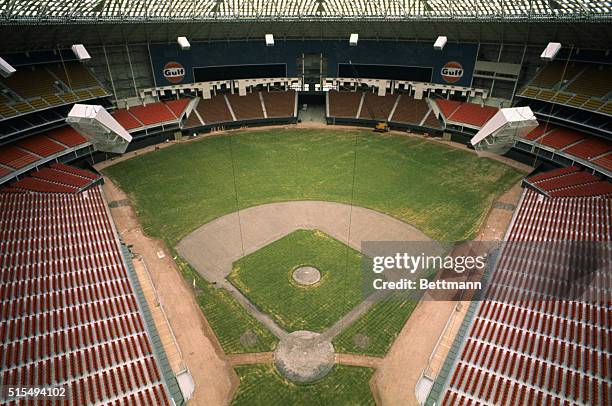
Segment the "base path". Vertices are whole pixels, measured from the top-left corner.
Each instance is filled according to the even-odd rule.
[[[430,241],[429,237],[412,226],[385,214],[364,208],[345,204],[319,201],[295,201],[260,205],[229,214],[214,220],[202,226],[180,241],[176,248],[180,255],[186,260],[204,277],[211,282],[222,283],[231,271],[233,262],[298,229],[317,229],[347,244],[350,223],[350,240],[347,245],[362,252],[361,241]]]

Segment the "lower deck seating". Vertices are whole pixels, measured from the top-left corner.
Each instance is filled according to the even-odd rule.
[[[36,191],[0,193],[0,257],[3,261],[0,277],[0,338],[3,350],[0,355],[2,385],[34,386],[43,383],[69,388],[71,399],[62,404],[117,404],[166,405],[170,403],[142,308],[144,301],[139,302],[125,258],[100,186],[95,186],[85,192],[60,195]],[[42,181],[27,177],[32,188]],[[71,190],[57,185],[56,190]]]
[[[270,91],[261,93],[263,98],[268,118],[281,117],[293,117],[295,113],[296,101],[296,92],[292,89],[287,91]]]
[[[151,103],[146,105],[139,105],[128,108],[129,113],[146,126],[154,125],[166,122],[175,121],[176,117],[170,109],[162,102],[155,103]]]
[[[436,99],[436,103],[442,114],[445,121],[453,124],[470,126],[480,128],[496,114],[499,109],[495,107],[487,106],[482,106],[478,104],[455,101],[455,100]]]
[[[447,382],[439,400],[445,405],[463,404],[544,405],[584,404],[605,405],[610,404],[609,369],[610,312],[608,299],[610,294],[609,273],[607,266],[593,267],[585,263],[568,261],[568,250],[590,251],[595,244],[612,242],[612,199],[573,197],[554,198],[544,197],[527,188],[516,212],[504,245],[489,276],[489,285],[477,307],[451,366]],[[609,250],[601,249],[600,264],[607,264],[611,259]],[[574,260],[584,257],[579,254]]]
[[[430,107],[425,99],[418,100],[406,94],[402,94],[391,119],[392,122],[399,122],[418,126],[429,111]]]
[[[255,92],[251,93],[247,93],[244,97],[237,94],[227,94],[226,96],[228,101],[237,120],[244,120],[263,119],[264,115],[259,92]]]
[[[498,112],[499,108],[488,106],[481,106],[477,104],[469,103],[462,103],[453,114],[446,119],[456,122],[477,127],[481,127],[485,124]]]
[[[204,122],[205,125],[229,122],[233,121],[233,118],[229,109],[227,103],[223,94],[213,95],[210,99],[201,99],[198,103],[196,110]]]
[[[435,99],[435,102],[437,105],[444,118],[448,119],[461,105],[463,103],[458,101],[453,100],[439,99]]]
[[[356,118],[363,94],[362,92],[340,91],[332,90],[328,92],[329,108],[329,113],[330,117]]]
[[[362,106],[359,117],[360,119],[364,119],[382,121],[387,121],[398,98],[398,94],[387,94],[384,96],[378,96],[377,94],[368,92],[369,93],[365,93]]]
[[[581,170],[575,166],[557,169],[536,175],[525,179],[525,184],[545,195],[553,197],[575,197],[598,196],[606,196],[612,194],[612,183],[603,180],[590,173]]]

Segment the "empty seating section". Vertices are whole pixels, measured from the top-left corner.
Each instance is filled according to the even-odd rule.
[[[576,197],[599,196],[605,196],[612,197],[612,183],[605,181],[600,181],[595,183],[585,184],[570,188],[557,190],[551,192],[548,194],[552,197]]]
[[[71,127],[63,127],[49,131],[44,135],[68,147],[75,147],[85,143],[88,140]]]
[[[600,158],[598,158],[592,161],[592,163],[593,163],[612,172],[612,153],[608,153],[608,154]]]
[[[32,163],[37,161],[39,158],[35,155],[24,150],[11,145],[10,145],[0,147],[0,163],[14,169],[19,169],[24,167]]]
[[[427,115],[425,120],[422,125],[425,127],[436,129],[442,129],[442,126],[439,120],[436,116],[434,111],[432,109]]]
[[[481,127],[496,114],[499,109],[495,107],[487,106],[482,106],[472,103],[466,103],[452,100],[436,99],[435,101],[443,116],[446,122],[461,125],[467,125],[479,128]]]
[[[539,174],[526,179],[530,182],[534,183],[542,181],[556,178],[562,176],[580,171],[580,168],[573,166],[568,166],[570,167],[559,168]]]
[[[124,109],[120,109],[113,112],[112,111],[112,115],[118,123],[122,125],[127,131],[143,127],[143,123],[142,123],[131,114],[128,110]]]
[[[78,168],[64,164],[60,163],[54,163],[49,166],[57,171],[60,171],[86,178],[93,180],[99,179],[99,175],[93,173],[89,171]]]
[[[293,89],[288,91],[275,91],[263,92],[261,93],[265,104],[267,116],[268,118],[281,117],[293,117],[295,113],[296,101],[296,93]]]
[[[564,152],[583,159],[589,160],[595,158],[612,151],[612,142],[610,141],[594,137],[590,137],[575,145],[569,147],[564,150]]]
[[[583,133],[571,129],[553,126],[546,123],[540,125],[524,137],[526,140],[534,142],[534,145],[542,145],[563,153],[573,159],[580,159],[589,162],[589,166],[594,165],[605,169],[612,172],[612,141]]]
[[[425,99],[417,100],[409,95],[403,94],[400,98],[390,121],[415,125],[419,125],[430,108]]]
[[[164,102],[166,105],[174,115],[176,118],[180,118],[183,114],[187,107],[191,99],[185,98],[182,99],[179,99],[166,101]]]
[[[436,99],[435,102],[440,110],[443,116],[447,119],[461,106],[462,102],[452,100],[440,99]]]
[[[141,105],[133,106],[127,109],[117,109],[110,114],[129,132],[139,130],[145,127],[162,125],[172,123],[178,123],[190,102],[188,97],[183,99],[165,101]]]
[[[572,173],[562,176],[540,181],[534,184],[539,188],[547,192],[582,185],[598,182],[600,179],[593,175],[583,171]]]
[[[196,108],[199,114],[202,118],[205,124],[214,124],[233,121],[233,118],[223,95],[213,95],[211,99],[201,99]]]
[[[556,62],[547,63],[538,73],[535,78],[531,81],[530,86],[549,89],[553,89],[558,84],[562,81],[569,81],[584,68],[583,65],[572,63],[567,64],[561,61],[554,61]]]
[[[146,126],[158,124],[172,121],[176,121],[176,118],[170,109],[162,102],[158,102],[145,105],[141,105],[130,107],[128,111],[132,115]]]
[[[73,90],[90,88],[99,86],[98,82],[87,68],[78,62],[68,61],[70,62],[58,63],[54,63],[46,65],[47,69],[56,77]]]
[[[365,93],[365,94],[359,118],[364,119],[383,121],[387,121],[392,110],[397,100],[398,96],[397,94],[387,94],[384,96],[378,96],[376,93]]]
[[[461,123],[478,127],[481,127],[496,114],[499,109],[494,107],[477,105],[472,103],[462,103],[452,114],[452,115],[446,119],[449,120]]]
[[[332,90],[328,92],[329,106],[329,115],[332,117],[356,118],[363,93],[361,92],[349,92]]]
[[[544,404],[552,405],[575,404],[610,405],[610,350],[612,329],[608,299],[610,294],[610,276],[607,266],[597,269],[579,266],[568,267],[565,261],[567,245],[544,244],[536,245],[538,241],[610,242],[612,238],[612,199],[569,197],[568,189],[561,190],[558,198],[543,197],[531,189],[526,189],[507,237],[508,243],[503,247],[485,294],[485,300],[480,302],[459,352],[458,360],[450,371],[446,389],[439,399],[443,405],[468,404],[499,404],[503,405]],[[561,290],[584,292],[584,296],[558,295]],[[609,250],[601,250],[602,262],[609,264],[611,254]],[[588,292],[581,287],[587,272],[590,283]],[[558,170],[551,173],[553,177],[568,171]],[[607,187],[598,186],[612,194],[610,182]],[[570,272],[583,272],[585,275],[569,275]],[[580,190],[572,196],[580,196]]]
[[[92,179],[88,177],[87,178],[78,176],[67,172],[60,171],[50,168],[43,168],[32,173],[31,176],[40,179],[48,181],[78,188],[83,188],[87,186],[91,183]]]
[[[19,68],[11,77],[0,79],[0,82],[23,98],[28,99],[36,98],[45,95],[60,93],[62,91],[55,85],[56,79],[41,65],[36,66]]]
[[[612,85],[610,79],[610,75],[612,75],[612,69],[606,65],[599,66],[590,66],[573,81],[569,84],[565,90],[568,92],[575,93],[592,97],[605,97],[612,89]]]
[[[536,140],[546,134],[555,129],[557,128],[553,126],[548,125],[550,124],[545,123],[540,125],[527,134],[524,138],[531,140]]]
[[[259,92],[255,92],[251,93],[247,93],[244,97],[237,94],[230,94],[226,95],[227,99],[229,102],[237,120],[242,120],[263,119],[264,117],[263,111],[259,94]]]
[[[561,149],[566,147],[587,137],[586,135],[566,128],[558,128],[550,133],[542,137],[538,142],[543,145],[549,147],[557,149]]]
[[[77,193],[98,184],[100,180],[100,176],[92,172],[58,163],[54,163],[49,167],[40,168],[30,173],[26,176],[15,182],[3,187],[0,191],[28,191],[50,193]]]
[[[39,134],[34,136],[28,137],[17,142],[14,144],[21,148],[27,150],[43,157],[46,157],[63,151],[66,147],[47,137],[43,134]]]
[[[41,193],[0,193],[0,255],[3,271],[0,277],[1,316],[0,321],[1,365],[0,374],[3,385],[21,385],[68,386],[71,398],[70,404],[125,404],[135,398],[139,404],[170,404],[161,376],[125,265],[100,186],[83,192],[69,195],[56,195]]]

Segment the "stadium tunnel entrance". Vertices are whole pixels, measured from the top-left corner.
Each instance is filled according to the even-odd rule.
[[[298,95],[298,123],[317,125],[319,124],[326,125],[326,101],[325,92],[320,91],[318,92],[312,91],[314,92],[300,92]]]

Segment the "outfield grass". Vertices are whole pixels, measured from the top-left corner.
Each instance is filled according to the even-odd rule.
[[[298,230],[235,262],[229,280],[235,286],[258,307],[273,318],[286,331],[306,330],[320,332],[324,331],[364,299],[360,266],[362,257],[360,253],[321,231],[315,230]],[[313,266],[321,272],[321,280],[314,285],[306,287],[296,284],[292,278],[292,271],[299,266]]]
[[[188,263],[178,256],[176,261],[185,280],[191,285],[195,279],[197,301],[226,354],[256,352],[273,351],[278,341],[276,337],[269,332],[266,327],[253,317],[224,289],[215,288],[201,277]],[[258,337],[255,345],[243,345],[240,339],[247,330],[253,333]]]
[[[338,365],[324,378],[311,384],[296,384],[285,379],[278,374],[272,365],[266,364],[239,366],[235,368],[240,380],[240,384],[232,402],[233,406],[261,406],[312,405],[356,406],[375,405],[369,386],[369,382],[373,374],[373,370],[369,368]]]
[[[413,225],[434,239],[448,241],[469,239],[474,236],[492,200],[518,180],[522,174],[510,167],[487,158],[480,158],[466,151],[414,137],[377,133],[361,130],[276,129],[208,137],[201,141],[179,144],[121,162],[104,170],[133,200],[146,234],[163,239],[171,246],[202,224],[236,210],[231,154],[233,156],[239,207],[243,208],[266,203],[295,200],[321,200],[347,203],[351,201],[351,186],[353,182],[353,166],[356,153],[354,204],[388,214]]]

